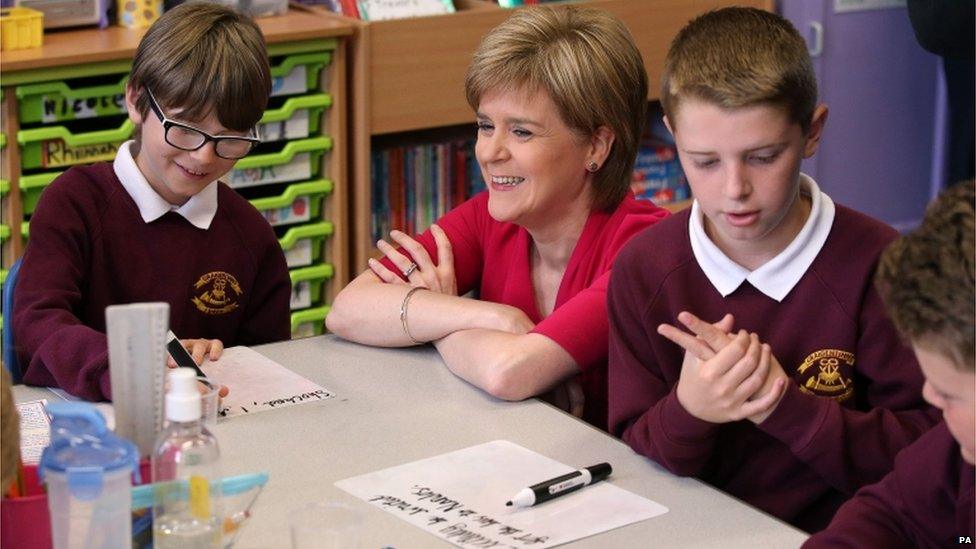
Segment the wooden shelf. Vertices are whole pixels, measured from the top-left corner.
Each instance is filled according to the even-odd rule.
[[[146,29],[130,29],[114,26],[105,29],[89,28],[61,31],[45,31],[44,44],[39,48],[5,51],[0,59],[0,71],[7,74],[18,71],[92,63],[132,58]],[[282,15],[256,19],[268,44],[324,38],[334,38],[350,36],[355,28],[346,21],[325,19],[303,11],[292,10]]]

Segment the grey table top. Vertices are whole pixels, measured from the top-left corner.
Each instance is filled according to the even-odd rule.
[[[332,391],[337,397],[221,421],[214,430],[221,445],[224,475],[265,471],[271,476],[235,548],[289,547],[289,514],[306,503],[338,500],[363,511],[363,532],[358,546],[365,549],[431,547],[450,547],[448,543],[333,486],[336,481],[498,439],[508,440],[563,463],[578,466],[607,461],[614,467],[611,483],[665,505],[671,510],[664,515],[581,540],[569,545],[584,548],[629,547],[798,547],[806,537],[804,533],[694,479],[676,477],[616,439],[536,399],[517,403],[501,402],[449,373],[433,348],[379,349],[346,342],[331,335],[256,347],[259,352]],[[17,386],[15,399],[51,398],[45,390]]]

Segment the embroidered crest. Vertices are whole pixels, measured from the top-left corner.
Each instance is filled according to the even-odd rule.
[[[201,312],[212,315],[221,315],[232,311],[239,306],[237,300],[244,292],[234,275],[220,271],[213,271],[201,276],[193,286],[196,296],[192,298],[192,302]],[[202,289],[203,293],[199,293]]]
[[[822,349],[808,355],[797,369],[799,374],[800,390],[809,394],[833,398],[839,402],[846,400],[852,396],[854,391],[852,375],[855,358],[854,353],[835,349]]]

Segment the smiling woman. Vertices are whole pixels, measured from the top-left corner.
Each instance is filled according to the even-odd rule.
[[[611,266],[618,250],[630,237],[668,215],[648,202],[637,202],[629,192],[629,181],[646,112],[647,78],[641,57],[628,30],[614,17],[602,11],[574,6],[547,6],[520,10],[486,36],[475,54],[465,82],[466,98],[478,117],[476,155],[488,189],[447,214],[426,232],[414,238],[398,231],[391,232],[392,244],[381,240],[376,244],[383,256],[339,293],[327,318],[328,328],[344,338],[371,345],[400,346],[433,342],[450,371],[501,399],[516,400],[541,395],[601,428],[606,428],[606,371],[608,327],[605,298]],[[460,298],[475,289],[480,299]]]

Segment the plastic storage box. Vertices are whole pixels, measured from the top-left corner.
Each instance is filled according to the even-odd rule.
[[[75,133],[65,126],[49,126],[18,131],[17,138],[22,147],[22,169],[42,168],[56,168],[114,159],[119,146],[133,135],[135,126],[127,117],[118,128]]]
[[[40,47],[43,43],[43,13],[34,9],[23,7],[0,8],[0,50],[9,50],[33,48]]]
[[[291,331],[293,339],[298,338],[320,335],[325,332],[324,321],[331,307],[327,306],[293,312],[291,315]]]
[[[323,264],[296,269],[289,271],[292,284],[292,293],[290,303],[290,310],[302,309],[320,304],[324,282],[333,276],[333,265]]]
[[[250,201],[253,206],[260,211],[272,226],[286,225],[310,221],[320,217],[321,208],[324,197],[332,191],[332,182],[327,180],[290,184],[280,196],[255,199]]]
[[[319,88],[318,82],[320,71],[331,62],[331,52],[314,52],[291,55],[272,61],[271,71],[272,81],[272,96],[285,96],[305,93]]]
[[[319,261],[322,254],[325,239],[333,234],[334,227],[329,221],[291,227],[279,241],[285,254],[287,265],[290,269],[308,266]]]
[[[302,139],[319,133],[322,112],[332,104],[332,97],[326,93],[306,96],[288,98],[280,108],[266,110],[257,127],[258,136],[266,143],[284,140]]]
[[[332,140],[326,136],[287,142],[279,152],[259,154],[252,154],[238,161],[234,169],[225,176],[224,181],[233,188],[242,188],[269,184],[309,180],[318,176],[322,164],[321,156],[332,147]]]
[[[110,115],[122,114],[126,112],[124,100],[125,86],[129,75],[116,75],[118,82],[91,86],[79,85],[77,78],[68,81],[48,82],[17,86],[15,92],[19,102],[19,118],[22,123],[54,122]]]

